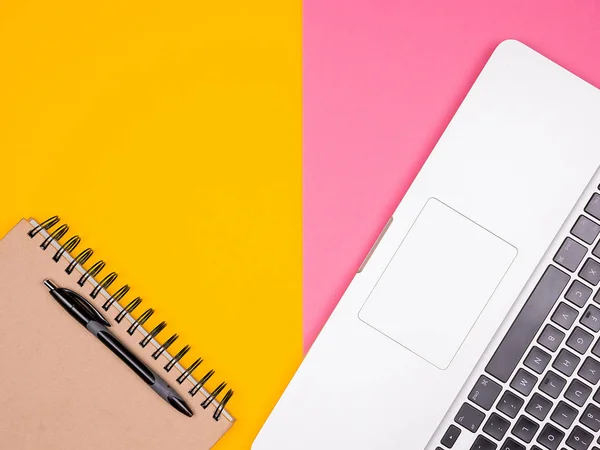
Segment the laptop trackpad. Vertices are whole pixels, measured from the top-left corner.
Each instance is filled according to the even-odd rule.
[[[517,254],[516,248],[441,202],[432,198],[427,203],[375,286],[359,313],[359,319],[442,370],[447,368],[462,344],[473,325],[496,289]]]

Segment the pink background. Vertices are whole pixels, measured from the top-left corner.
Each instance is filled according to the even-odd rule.
[[[308,349],[348,285],[366,253],[407,189],[496,45],[508,38],[518,39],[600,88],[600,0],[419,1],[389,0],[304,0],[304,327],[305,349]]]

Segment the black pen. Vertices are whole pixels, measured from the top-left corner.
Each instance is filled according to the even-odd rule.
[[[157,393],[177,410],[189,417],[193,416],[193,412],[190,408],[174,389],[169,386],[167,382],[149,368],[112,334],[107,328],[111,325],[94,306],[79,294],[69,289],[57,287],[53,282],[47,279],[43,283],[49,290],[52,297],[74,318],[124,362],[129,367]]]

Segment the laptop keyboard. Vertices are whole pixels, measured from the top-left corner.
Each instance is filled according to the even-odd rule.
[[[519,313],[454,418],[454,424],[449,427],[441,440],[439,449],[452,449],[462,433],[474,433],[474,442],[469,450],[600,450],[599,440],[595,440],[594,433],[600,432],[600,391],[597,387],[600,380],[600,291],[593,295],[600,281],[600,200],[600,194],[594,193],[571,229],[570,236],[566,238],[539,280]]]

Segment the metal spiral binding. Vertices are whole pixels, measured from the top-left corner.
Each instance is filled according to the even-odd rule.
[[[169,361],[164,365],[164,370],[169,373],[176,365],[182,372],[176,381],[181,384],[188,380],[194,383],[188,394],[193,397],[201,390],[206,397],[200,406],[205,409],[214,403],[218,402],[212,418],[217,422],[223,414],[232,419],[225,411],[226,406],[235,392],[231,389],[227,390],[219,403],[217,398],[225,389],[228,383],[222,382],[211,392],[206,391],[205,386],[215,373],[212,369],[197,381],[192,378],[192,374],[203,362],[203,358],[198,358],[185,369],[180,364],[181,360],[192,348],[187,344],[179,350],[175,356],[171,356],[167,350],[178,339],[178,335],[174,334],[161,345],[156,342],[156,337],[166,328],[167,323],[163,321],[158,324],[147,334],[144,329],[145,337],[138,343],[143,349],[152,341],[157,348],[151,355],[155,360],[166,353]],[[71,274],[77,269],[83,272],[77,283],[83,287],[87,281],[94,280],[106,266],[105,261],[99,260],[88,269],[83,269],[83,265],[91,258],[94,252],[91,248],[87,248],[79,253],[75,258],[70,255],[81,242],[80,236],[75,235],[70,238],[62,245],[58,243],[69,231],[68,225],[64,224],[52,230],[60,221],[59,216],[53,216],[36,226],[26,234],[32,239],[42,232],[45,238],[40,246],[44,251],[52,244],[58,245],[58,249],[52,258],[57,263],[67,254],[69,263],[65,270],[67,274]],[[126,317],[132,322],[126,332],[131,336],[151,318],[155,311],[151,308],[145,310],[136,320],[130,316],[142,302],[141,298],[137,297],[122,308],[119,303],[130,291],[130,285],[124,285],[113,294],[107,292],[108,288],[115,282],[118,276],[116,272],[111,272],[98,283],[94,281],[94,288],[90,294],[93,299],[103,292],[109,297],[102,307],[107,312],[115,303],[119,304],[119,311],[114,320],[120,324]]]
[[[143,325],[154,313],[154,309],[150,308],[149,308],[137,319],[134,322],[128,329],[127,332],[130,336],[133,336],[138,327]]]
[[[222,415],[224,409],[231,398],[235,392],[231,389],[229,389],[224,396],[217,407],[214,414],[213,415],[213,419],[217,421],[219,420],[221,415]]]
[[[102,307],[105,311],[108,311],[113,304],[113,303],[118,302],[128,293],[130,289],[130,285],[124,285],[114,294],[109,297],[109,298]]]
[[[69,230],[69,226],[65,224],[63,225],[62,225],[49,235],[43,242],[40,246],[43,250],[46,250],[51,243],[51,242],[60,240],[68,231]]]
[[[55,225],[61,220],[58,216],[53,216],[35,227],[32,230],[28,232],[28,236],[32,238],[36,236],[40,231],[44,230],[48,230]]]
[[[182,373],[177,379],[178,384],[182,384],[188,377],[192,375],[193,371],[203,362],[203,358],[199,358],[191,364],[184,373]]]
[[[79,244],[81,240],[79,236],[75,235],[68,240],[55,254],[53,260],[58,263],[66,251],[69,255]]]
[[[128,314],[131,315],[131,314],[140,303],[141,305],[142,299],[139,297],[137,297],[129,303],[115,318],[116,323],[121,323],[121,322]]]
[[[175,365],[176,364],[188,353],[191,348],[189,345],[185,345],[164,367],[165,371],[170,372]]]
[[[152,354],[152,358],[156,360],[177,340],[179,336],[176,334],[174,334],[169,338]]]
[[[91,298],[95,299],[99,294],[102,290],[107,290],[118,277],[118,275],[116,272],[112,272],[104,278],[92,291],[90,295]]]
[[[226,387],[227,383],[223,382],[217,387],[211,393],[201,404],[202,408],[206,409],[209,405],[210,406],[215,399],[221,392]]]
[[[159,323],[151,332],[147,334],[147,336],[142,339],[139,344],[143,348],[144,348],[166,327],[167,323],[163,321],[163,322]]]
[[[101,260],[96,262],[93,266],[82,275],[78,282],[79,286],[83,287],[88,280],[89,278],[93,278],[101,272],[105,266],[106,265],[104,261]]]
[[[90,247],[84,250],[76,257],[73,260],[67,267],[65,270],[67,274],[71,275],[73,271],[78,265],[83,267],[83,266],[90,258],[93,254],[93,251]]]
[[[192,396],[196,395],[198,391],[203,388],[207,381],[214,375],[215,371],[211,369],[211,370],[204,375],[189,391],[188,393]]]

